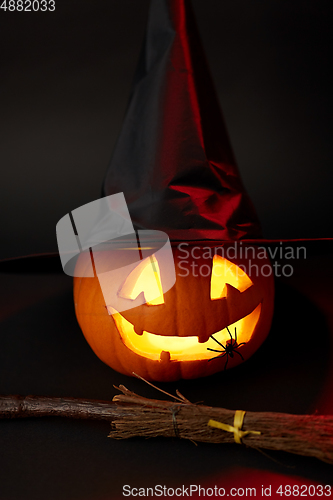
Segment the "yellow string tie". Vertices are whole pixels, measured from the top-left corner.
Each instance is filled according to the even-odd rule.
[[[245,436],[249,434],[253,434],[260,435],[262,432],[249,430],[247,431],[241,431],[244,421],[244,417],[246,412],[241,410],[236,410],[234,417],[234,425],[232,426],[218,421],[212,420],[208,420],[208,426],[216,428],[221,429],[228,432],[233,432],[234,436],[235,443],[242,444],[241,439]]]

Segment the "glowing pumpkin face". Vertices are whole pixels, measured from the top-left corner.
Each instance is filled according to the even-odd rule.
[[[252,259],[227,258],[214,251],[214,247],[195,248],[196,252],[187,251],[184,260],[184,250],[173,248],[176,271],[176,284],[163,295],[159,263],[154,256],[141,261],[122,284],[115,284],[115,294],[132,303],[142,292],[145,297],[145,304],[119,312],[111,306],[106,307],[97,278],[74,278],[74,295],[77,318],[87,340],[97,355],[112,368],[129,375],[135,372],[147,379],[158,381],[169,381],[181,378],[194,378],[209,375],[225,368],[234,366],[251,356],[267,336],[272,318],[274,289],[272,273],[266,271],[271,268],[267,258],[252,253]],[[245,272],[251,268],[255,273]],[[265,268],[265,273],[260,272]]]

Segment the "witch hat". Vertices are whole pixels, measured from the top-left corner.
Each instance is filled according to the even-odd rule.
[[[135,76],[130,100],[123,126],[108,169],[103,188],[105,196],[123,192],[128,206],[130,215],[135,229],[155,229],[165,231],[172,240],[195,240],[206,239],[233,240],[261,237],[260,228],[254,209],[241,181],[220,109],[218,100],[206,61],[190,2],[186,0],[152,0],[149,14],[147,30],[139,63]]]

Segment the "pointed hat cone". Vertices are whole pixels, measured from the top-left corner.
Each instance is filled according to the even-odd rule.
[[[135,77],[130,101],[124,123],[105,179],[104,190],[105,196],[123,191],[134,226],[138,229],[155,229],[167,232],[170,238],[176,240],[218,239],[223,240],[234,240],[260,237],[260,228],[254,209],[242,185],[203,51],[198,31],[190,4],[187,0],[152,0],[149,14],[147,31],[140,60]]]

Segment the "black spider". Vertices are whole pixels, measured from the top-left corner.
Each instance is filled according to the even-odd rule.
[[[212,334],[211,338],[223,348],[225,350],[218,350],[210,348],[206,349],[214,352],[218,352],[223,353],[210,359],[209,360],[209,361],[222,357],[227,356],[226,361],[224,368],[224,371],[226,368],[228,363],[229,355],[232,359],[234,357],[234,353],[237,353],[242,359],[244,362],[244,359],[241,353],[236,350],[240,347],[240,346],[245,344],[245,342],[243,342],[239,344],[237,344],[237,337],[236,326],[235,329],[235,340],[233,343],[233,338],[230,332],[228,326],[227,329],[230,336],[230,340],[227,340],[226,345],[224,345],[217,340]]]

